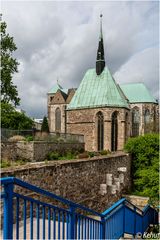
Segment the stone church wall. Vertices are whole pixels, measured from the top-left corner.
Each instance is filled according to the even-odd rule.
[[[67,111],[67,133],[83,134],[84,136],[85,145],[85,149],[89,151],[97,151],[97,129],[96,114],[100,111],[101,111],[104,117],[104,149],[109,150],[111,150],[111,123],[112,113],[115,111],[119,112],[118,113],[118,150],[122,150],[125,142],[126,140],[130,135],[130,117],[131,119],[130,113],[127,109],[119,108],[97,108],[93,109],[89,109],[71,110]],[[128,136],[126,138],[125,134],[125,114],[128,113],[127,131],[126,135]]]
[[[136,107],[139,109],[140,117],[139,134],[140,135],[144,135],[146,133],[158,132],[158,126],[159,124],[157,118],[157,104],[153,103],[137,103],[133,104],[134,103],[130,104],[131,108],[131,110]],[[145,124],[145,119],[144,114],[145,116],[145,110],[149,110],[150,114],[150,120],[148,124]]]
[[[66,120],[65,113],[65,108],[66,104],[58,104],[56,105],[50,105],[49,108],[48,112],[49,118],[49,126],[50,132],[54,132],[56,131],[55,128],[55,112],[57,108],[60,108],[61,112],[61,133],[65,133],[65,122],[66,124],[65,118]]]
[[[54,193],[61,196],[101,212],[103,211],[114,202],[121,198],[122,194],[129,190],[131,185],[131,160],[130,156],[122,152],[102,157],[95,157],[91,159],[83,159],[71,160],[67,161],[65,160],[53,161],[46,164],[44,163],[42,164],[38,163],[35,165],[27,165],[19,167],[16,169],[2,169],[1,173],[1,177],[13,176],[20,179]],[[27,194],[27,196],[33,196],[33,193],[29,192],[20,188],[19,191],[23,194]]]

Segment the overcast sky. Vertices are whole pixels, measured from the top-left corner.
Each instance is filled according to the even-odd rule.
[[[148,87],[155,98],[158,98],[158,92],[159,88],[158,84],[159,70],[158,56],[159,44],[159,24],[159,16],[158,1],[140,1],[136,2],[130,1],[109,1],[93,2],[81,1],[77,2],[69,1],[62,1],[58,2],[54,1],[2,1],[3,20],[7,22],[7,31],[13,37],[17,47],[16,53],[14,55],[18,60],[20,64],[18,73],[14,75],[14,82],[18,88],[19,95],[21,99],[21,108],[25,110],[28,115],[35,118],[42,118],[47,112],[47,93],[56,83],[58,78],[61,86],[67,88],[78,87],[87,69],[95,67],[96,51],[97,51],[99,32],[99,14],[103,13],[103,30],[105,54],[106,63],[118,83],[143,82]]]

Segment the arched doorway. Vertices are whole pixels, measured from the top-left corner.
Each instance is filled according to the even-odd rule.
[[[118,120],[117,118],[118,112],[113,112],[112,116],[111,125],[111,151],[117,151],[118,137]]]
[[[60,108],[57,108],[55,112],[55,131],[57,132],[61,132],[61,112]]]
[[[104,146],[104,118],[102,112],[98,112],[96,116],[97,120],[97,150],[99,151],[103,150]]]
[[[137,107],[133,108],[132,113],[132,136],[134,137],[139,135],[139,130],[140,118],[139,109],[140,108]]]

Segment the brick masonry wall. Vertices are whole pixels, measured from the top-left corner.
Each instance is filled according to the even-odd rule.
[[[13,176],[20,179],[49,191],[66,198],[101,212],[103,211],[114,202],[121,198],[121,195],[129,190],[131,185],[131,160],[130,156],[121,152],[109,156],[99,157],[95,157],[91,159],[71,160],[66,160],[54,161],[42,164],[39,163],[22,166],[18,168],[10,169],[2,169],[1,173],[1,177]],[[21,188],[21,193],[23,191]]]
[[[18,142],[3,142],[2,145],[1,151],[2,155],[2,159],[14,160],[18,159],[19,160],[24,159],[33,162],[38,161],[36,162],[45,160],[48,153],[52,151],[64,152],[67,151],[76,151],[84,149],[84,143],[57,143],[41,141],[34,141],[30,142],[20,141]]]

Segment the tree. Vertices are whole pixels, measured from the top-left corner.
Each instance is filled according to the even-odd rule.
[[[33,124],[33,120],[25,115],[24,113],[17,112],[13,106],[11,104],[2,102],[1,105],[1,127],[4,128],[15,130],[23,130],[32,129]]]
[[[159,138],[158,134],[146,134],[146,135],[133,138],[129,139],[125,146],[125,150],[130,153],[132,154],[132,163],[133,185],[133,191],[138,194],[144,196],[149,196],[152,202],[153,203],[157,204],[159,196],[159,142]]]
[[[18,66],[19,64],[16,59],[12,57],[13,52],[17,49],[16,45],[13,40],[13,37],[10,37],[8,33],[6,33],[7,24],[5,22],[1,22],[0,28],[1,32],[1,98],[2,102],[8,103],[12,102],[15,106],[18,105],[19,105],[20,99],[18,96],[18,94],[17,87],[14,85],[12,80],[13,76],[14,73],[18,72]]]
[[[48,132],[49,132],[49,130],[48,121],[46,116],[44,116],[41,128],[41,131]]]

